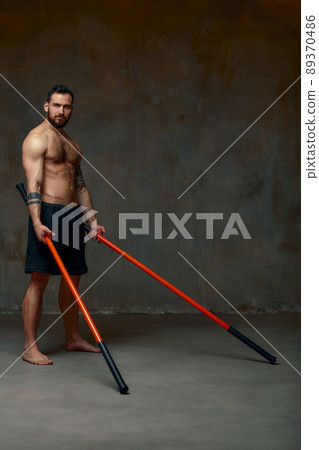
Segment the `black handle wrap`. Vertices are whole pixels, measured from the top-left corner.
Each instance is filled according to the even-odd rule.
[[[265,358],[272,364],[276,363],[276,358],[277,357],[273,356],[253,342],[248,338],[242,334],[232,327],[228,327],[230,329],[226,330],[239,339],[247,345]]]
[[[85,231],[90,232],[92,230],[90,226],[86,223],[84,223],[84,225]]]
[[[24,185],[23,183],[18,183],[16,186],[16,187],[19,191],[26,205],[27,205],[27,194],[25,190]]]
[[[121,394],[125,394],[128,392],[129,388],[128,388],[119,372],[117,367],[113,359],[104,342],[105,341],[100,341],[98,344],[102,354],[104,357],[112,373],[114,378],[118,385]]]

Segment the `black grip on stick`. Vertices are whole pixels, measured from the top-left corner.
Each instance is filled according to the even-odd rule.
[[[248,338],[242,334],[232,327],[229,327],[228,332],[229,332],[261,355],[265,358],[273,365],[276,361],[276,357],[271,355],[266,351],[253,342]]]
[[[86,223],[84,223],[84,225],[85,231],[90,232],[92,230],[90,226]]]
[[[23,183],[18,183],[16,186],[16,187],[19,191],[26,205],[27,205],[27,195],[25,190],[24,185]]]
[[[105,341],[100,341],[98,344],[102,354],[106,361],[112,373],[114,378],[118,385],[121,394],[125,394],[127,393],[129,389],[127,385],[125,383],[117,368],[116,364],[115,364],[113,359],[104,342]]]

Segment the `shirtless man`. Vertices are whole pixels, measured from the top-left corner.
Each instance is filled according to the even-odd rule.
[[[24,141],[22,149],[22,160],[27,182],[28,206],[30,215],[28,237],[28,244],[25,273],[31,273],[30,282],[23,301],[22,313],[24,326],[25,340],[25,351],[22,358],[31,364],[46,365],[52,364],[51,360],[39,351],[35,340],[42,307],[42,296],[49,280],[52,275],[61,273],[45,242],[45,236],[51,236],[52,214],[72,202],[85,206],[88,210],[93,210],[91,197],[83,179],[80,168],[81,156],[81,150],[77,142],[69,138],[63,128],[71,118],[73,107],[73,94],[65,85],[57,85],[52,88],[44,105],[46,120],[30,132]],[[78,306],[76,302],[63,316],[66,336],[66,350],[73,351],[78,350],[99,353],[99,349],[90,344],[81,337],[78,328]],[[55,244],[75,286],[78,287],[82,274],[87,272],[84,255],[83,228],[81,234],[80,251],[60,243]],[[67,284],[62,276],[59,291],[59,306],[62,314],[73,303],[74,299]],[[92,229],[91,238],[96,239],[96,233],[105,233],[104,227],[98,224],[96,219],[93,215],[87,222]]]

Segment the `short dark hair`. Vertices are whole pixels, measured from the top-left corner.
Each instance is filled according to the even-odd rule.
[[[52,94],[57,92],[58,93],[66,94],[70,94],[72,98],[72,104],[74,100],[74,97],[73,92],[66,86],[61,84],[59,85],[54,85],[47,95],[47,102],[50,102]]]

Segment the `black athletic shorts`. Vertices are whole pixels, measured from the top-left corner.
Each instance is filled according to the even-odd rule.
[[[73,223],[80,218],[77,216],[68,222],[68,227],[69,245],[62,244],[62,219],[78,207],[73,207],[59,218],[59,226],[57,236],[59,241],[52,240],[53,243],[67,270],[70,275],[81,275],[88,271],[85,259],[85,247],[84,238],[85,234],[83,222],[78,229],[79,239],[75,246],[73,246]],[[54,258],[47,245],[39,242],[34,231],[31,217],[29,217],[28,239],[26,260],[25,273],[40,272],[60,276],[61,272]],[[64,205],[47,203],[42,201],[41,216],[41,222],[52,231],[52,215],[66,206]]]

